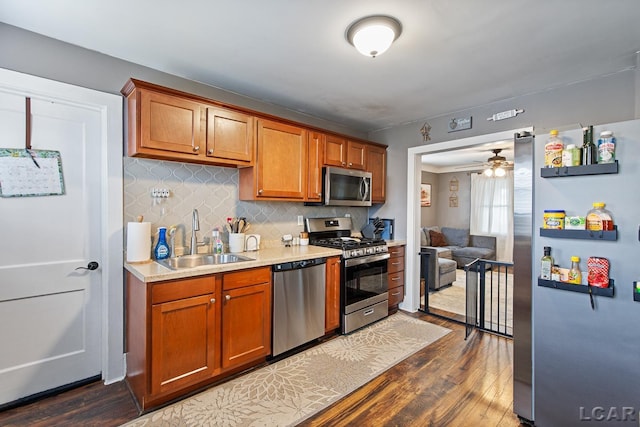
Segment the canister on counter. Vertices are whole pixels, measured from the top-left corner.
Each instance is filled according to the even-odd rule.
[[[543,217],[543,228],[548,229],[564,229],[565,215],[565,210],[545,210]]]

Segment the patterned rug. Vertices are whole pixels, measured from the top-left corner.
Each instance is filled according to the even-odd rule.
[[[378,322],[351,334],[339,337],[200,393],[184,400],[143,416],[127,424],[126,427],[157,426],[292,426],[306,419],[355,390],[399,362],[447,334],[450,330],[398,312]]]

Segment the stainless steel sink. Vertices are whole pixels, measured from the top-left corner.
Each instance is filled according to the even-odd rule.
[[[249,261],[254,261],[255,259],[235,254],[199,254],[197,255],[186,255],[178,257],[165,259],[157,262],[160,264],[174,270],[178,269],[191,268],[206,265],[216,265]]]

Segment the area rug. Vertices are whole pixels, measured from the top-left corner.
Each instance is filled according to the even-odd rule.
[[[143,416],[127,424],[126,427],[155,426],[292,426],[306,419],[350,393],[401,361],[447,334],[451,331],[399,312],[351,334],[338,337],[300,353],[259,369],[161,409]]]

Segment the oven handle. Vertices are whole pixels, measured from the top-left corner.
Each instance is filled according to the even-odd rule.
[[[390,254],[386,253],[381,253],[383,254],[379,254],[348,259],[345,260],[345,267],[349,267],[363,264],[373,262],[385,260],[390,258]]]

